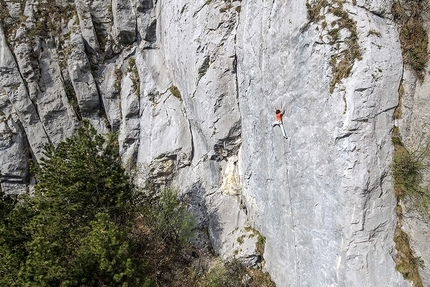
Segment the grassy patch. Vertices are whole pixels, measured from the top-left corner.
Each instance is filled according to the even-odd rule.
[[[399,102],[395,110],[394,111],[393,118],[396,119],[400,119],[402,116],[402,107],[401,109],[402,104],[402,100],[405,92],[404,88],[403,83],[401,83],[398,90],[399,98]]]
[[[115,68],[114,72],[115,78],[114,86],[117,91],[120,92],[121,88],[121,83],[123,75],[121,68]]]
[[[56,3],[57,2],[53,0],[49,0],[38,4],[39,6],[35,14],[36,18],[36,24],[33,28],[28,31],[29,39],[32,40],[37,36],[42,37],[60,37],[62,33],[62,26],[60,25],[62,22],[66,23],[73,18],[76,14],[76,7],[72,4],[65,4],[64,6]]]
[[[216,287],[237,287],[241,286],[252,287],[276,287],[269,274],[265,273],[258,269],[252,268],[245,268],[236,261],[224,263],[219,260],[215,260],[209,268],[204,268],[202,270],[193,266],[183,269],[175,274],[175,282],[172,284],[162,286],[181,287],[185,286]]]
[[[259,231],[254,228],[250,226],[246,226],[244,231],[252,233],[248,236],[251,237],[257,236],[256,249],[256,253],[259,255],[263,255],[265,247],[266,239],[263,235],[261,235]]]
[[[181,94],[178,88],[179,87],[177,87],[173,85],[171,86],[170,86],[169,90],[173,96],[179,99],[180,100],[182,100]]]
[[[430,139],[415,150],[409,152],[403,145],[402,140],[399,134],[398,128],[395,128],[392,139],[394,150],[392,167],[392,171],[394,182],[394,187],[395,193],[399,200],[406,198],[412,203],[412,207],[424,218],[429,221],[430,219],[430,187],[425,185],[423,181],[423,172],[428,168],[430,160]]]
[[[392,169],[394,181],[394,188],[396,196],[403,197],[408,194],[412,195],[413,194],[417,193],[420,188],[420,184],[422,180],[422,176],[421,171],[423,167],[421,162],[412,154],[401,144],[401,139],[393,136],[393,142],[395,145],[395,150],[393,160],[393,164]]]
[[[428,34],[427,34],[423,24],[423,17],[429,17],[430,5],[427,1],[414,0],[408,1],[402,1],[396,0],[393,4],[392,9],[392,13],[396,22],[400,28],[399,34],[403,58],[404,63],[412,68],[420,81],[424,80],[425,74],[425,70],[429,57],[427,47],[428,49]]]
[[[29,41],[33,41],[37,37],[58,37],[60,41],[61,39],[62,28],[61,23],[66,23],[75,16],[76,10],[74,4],[69,3],[61,5],[57,4],[55,0],[48,0],[44,2],[37,2],[35,5],[35,11],[34,15],[35,19],[33,28],[26,28],[27,36]],[[4,8],[0,10],[0,21],[3,25],[3,27],[8,38],[12,41],[14,40],[15,33],[18,28],[26,27],[26,21],[28,20],[26,16],[22,15],[18,18],[12,18],[9,14],[5,0],[0,0],[0,7]],[[21,12],[24,13],[25,1],[21,1]]]
[[[327,0],[317,0],[319,1],[315,1],[312,5],[309,1],[306,2],[307,12],[307,17],[310,22],[314,22],[315,23],[321,21],[325,19],[325,17],[322,10],[330,4]]]
[[[237,241],[241,246],[244,242],[245,235],[242,235],[237,238]]]
[[[395,261],[397,270],[403,274],[404,278],[413,282],[413,286],[420,287],[424,287],[419,272],[419,268],[423,262],[419,258],[414,256],[409,243],[409,236],[401,229],[403,212],[400,201],[406,197],[411,201],[414,207],[426,220],[430,219],[429,213],[430,209],[430,193],[428,187],[422,187],[423,180],[422,173],[425,166],[425,162],[430,159],[429,144],[427,144],[416,151],[410,152],[404,147],[399,130],[396,126],[393,132],[392,141],[394,148],[392,170],[394,185],[394,190],[398,203],[396,209],[396,213],[398,217],[398,224],[395,231],[394,239],[397,252]]]
[[[136,64],[135,58],[130,57],[128,60],[128,72],[131,73],[131,79],[133,83],[133,85],[135,89],[135,92],[139,98],[140,96],[140,80],[137,67]]]
[[[82,115],[81,115],[79,106],[77,98],[76,93],[72,84],[69,80],[65,81],[64,82],[64,89],[68,100],[70,104],[73,109],[75,114],[79,120],[82,120]]]
[[[395,262],[396,262],[396,268],[399,272],[403,274],[404,278],[413,282],[413,287],[424,287],[418,269],[418,267],[422,264],[420,259],[414,256],[410,247],[408,235],[399,227],[397,227],[395,233],[394,242],[395,240],[395,247],[397,251]]]
[[[356,23],[343,8],[343,2],[334,0],[330,1],[324,0],[316,0],[311,3],[307,0],[307,16],[309,21],[315,23],[319,23],[321,31],[326,31],[326,34],[330,40],[329,40],[328,44],[336,46],[338,51],[329,61],[330,66],[332,70],[332,78],[330,82],[330,93],[333,93],[335,88],[343,79],[348,77],[356,60],[361,60],[362,56],[358,42],[358,37]],[[336,17],[330,17],[331,21],[329,24],[326,16],[329,14]],[[342,31],[347,32],[345,37],[342,37]],[[341,46],[346,44],[346,47],[341,48]]]

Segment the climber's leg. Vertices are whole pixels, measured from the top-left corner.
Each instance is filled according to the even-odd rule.
[[[279,125],[280,127],[284,138],[287,139],[287,138],[284,127],[283,123],[280,123]]]

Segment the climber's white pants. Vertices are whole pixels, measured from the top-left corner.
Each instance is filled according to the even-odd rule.
[[[287,139],[287,138],[283,124],[283,122],[281,121],[275,121],[272,125],[272,127],[275,127],[277,124],[280,128],[282,132],[283,136],[283,137]]]

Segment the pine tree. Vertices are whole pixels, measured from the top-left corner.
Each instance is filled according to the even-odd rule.
[[[114,141],[106,141],[85,121],[74,135],[57,147],[46,146],[44,156],[39,165],[33,164],[32,170],[37,181],[33,195],[24,195],[19,202],[9,200],[2,200],[0,230],[0,286],[140,286],[149,285],[150,281],[146,278],[144,260],[137,255],[135,241],[130,237],[133,219],[133,201],[134,187],[120,164],[119,157]]]

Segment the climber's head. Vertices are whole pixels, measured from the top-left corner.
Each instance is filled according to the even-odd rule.
[[[276,109],[275,113],[278,114],[280,114],[282,112],[278,109]]]

